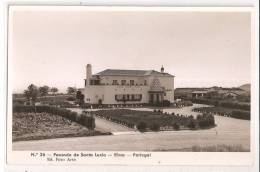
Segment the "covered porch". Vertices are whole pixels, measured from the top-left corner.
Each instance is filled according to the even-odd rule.
[[[152,104],[158,104],[163,102],[164,98],[164,92],[162,91],[149,91],[149,103]]]

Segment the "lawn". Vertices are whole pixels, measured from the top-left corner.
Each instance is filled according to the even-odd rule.
[[[44,112],[40,113],[20,112],[19,113],[15,112],[13,114],[13,121],[12,130],[13,141],[32,140],[48,139],[53,138],[71,137],[88,136],[98,135],[105,134],[98,131],[92,130],[91,130],[79,124],[61,116],[49,114]]]

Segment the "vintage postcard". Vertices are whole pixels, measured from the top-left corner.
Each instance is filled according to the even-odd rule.
[[[86,165],[98,164],[112,165],[253,165],[256,152],[255,137],[256,121],[256,108],[255,66],[253,9],[248,7],[233,8],[187,7],[132,7],[62,6],[10,6],[8,13],[8,69],[7,164]]]

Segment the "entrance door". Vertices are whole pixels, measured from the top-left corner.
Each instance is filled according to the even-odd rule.
[[[149,102],[152,103],[153,103],[154,97],[153,93],[152,95],[151,93],[150,96]]]
[[[160,97],[159,96],[161,95],[157,94],[156,95],[156,103],[159,103],[160,101]]]

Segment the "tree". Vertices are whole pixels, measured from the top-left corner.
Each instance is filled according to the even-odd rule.
[[[50,90],[54,96],[58,91],[58,88],[54,87],[53,86]]]
[[[45,85],[46,86],[39,87],[39,94],[42,96],[46,96],[47,95],[49,91],[49,87]]]
[[[70,94],[75,94],[77,90],[77,88],[75,87],[68,87],[67,89],[67,93]]]
[[[35,105],[35,102],[37,99],[39,91],[37,87],[38,86],[33,85],[35,84],[30,84],[26,90],[24,90],[24,94],[27,100],[30,101],[30,105]]]
[[[84,100],[84,95],[80,92],[82,91],[77,91],[76,94],[76,98],[79,105],[81,106],[85,103]]]

